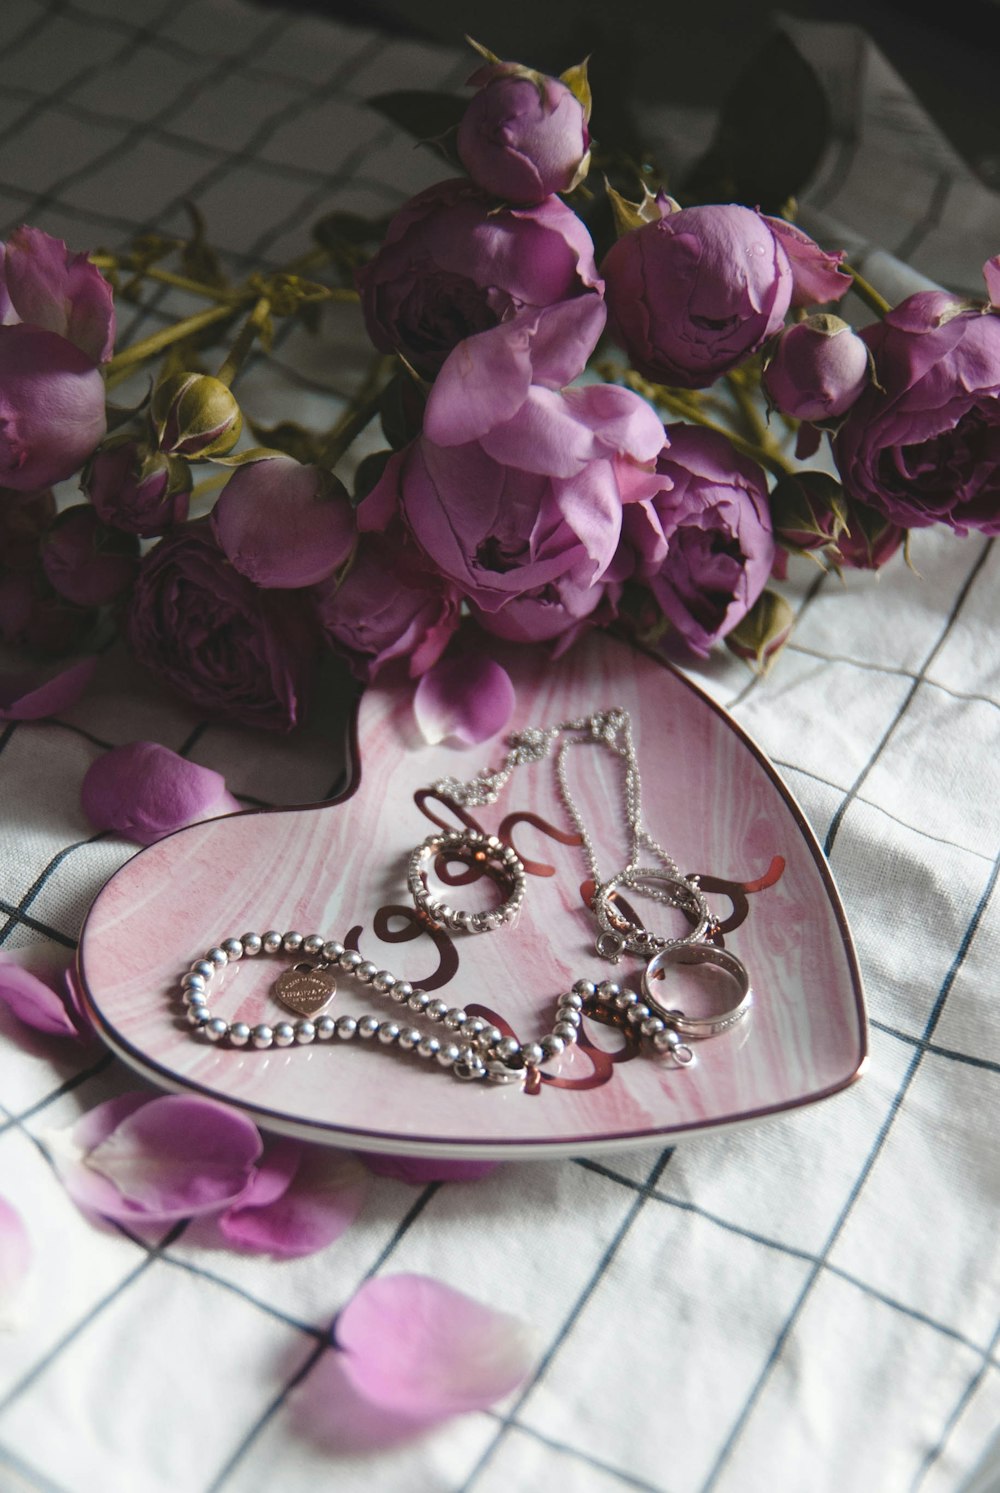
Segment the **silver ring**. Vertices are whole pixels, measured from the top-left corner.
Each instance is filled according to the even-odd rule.
[[[408,867],[408,885],[415,906],[433,925],[457,931],[477,933],[488,932],[511,920],[519,910],[524,896],[526,877],[524,865],[514,850],[497,837],[473,829],[433,832],[411,852]],[[508,895],[500,906],[487,910],[471,912],[455,908],[440,895],[430,891],[427,881],[427,863],[442,854],[465,858],[483,871],[498,874],[509,887]]]
[[[741,960],[727,950],[710,943],[673,945],[657,953],[649,962],[642,976],[642,988],[646,1002],[667,1024],[680,1034],[698,1039],[721,1033],[743,1019],[752,1005],[753,997],[748,971]],[[711,1016],[693,1017],[675,1007],[669,1007],[652,990],[652,981],[659,972],[670,965],[707,964],[715,965],[733,978],[737,985],[738,997],[734,1004]]]
[[[596,888],[591,905],[602,932],[596,942],[597,953],[615,963],[622,951],[648,957],[676,946],[688,946],[701,940],[713,922],[707,901],[696,881],[676,876],[659,867],[634,867],[618,873]],[[669,890],[652,894],[659,900],[684,912],[692,921],[691,931],[679,938],[667,938],[640,927],[610,906],[613,892],[619,887],[648,892],[650,882],[664,885]]]

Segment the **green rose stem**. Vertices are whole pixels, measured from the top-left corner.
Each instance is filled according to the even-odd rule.
[[[177,342],[194,335],[211,326],[232,319],[239,313],[240,305],[230,300],[225,304],[215,306],[194,314],[135,343],[115,354],[106,367],[107,387],[112,388],[130,374],[135,367]]]
[[[320,465],[333,469],[355,440],[379,412],[385,377],[394,365],[394,360],[386,355],[374,359],[362,384],[344,412],[323,440],[318,460]]]
[[[260,297],[240,331],[227,356],[215,375],[219,381],[229,387],[242,367],[258,336],[268,325],[270,319],[271,301],[267,295]]]
[[[845,262],[842,266],[852,277],[854,291],[863,302],[881,318],[885,316],[892,308],[889,302],[877,292],[873,286],[856,270]]]

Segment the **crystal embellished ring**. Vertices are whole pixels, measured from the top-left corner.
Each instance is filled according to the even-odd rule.
[[[643,995],[650,1008],[673,1030],[685,1036],[697,1039],[713,1036],[727,1030],[745,1017],[754,1001],[747,969],[735,955],[711,943],[687,943],[671,946],[662,950],[651,959],[642,976]],[[723,1010],[701,1017],[692,1016],[677,1008],[668,1006],[665,999],[653,989],[653,982],[660,973],[675,965],[712,965],[722,970],[735,984],[736,1001]]]
[[[432,833],[411,852],[408,869],[408,886],[416,908],[433,924],[455,931],[477,933],[489,932],[512,920],[519,910],[524,896],[526,877],[524,865],[514,850],[497,837],[471,829]],[[441,895],[429,891],[426,868],[439,856],[461,858],[498,880],[509,890],[506,899],[497,907],[474,912],[453,908]]]
[[[701,940],[710,927],[711,916],[705,896],[695,881],[670,874],[660,867],[632,867],[599,885],[592,900],[592,908],[601,930],[597,940],[597,953],[616,962],[622,951],[648,958],[674,946],[688,946]],[[614,894],[620,890],[630,890],[651,896],[656,900],[681,910],[693,924],[688,933],[677,939],[666,938],[641,927],[626,917],[614,904]]]

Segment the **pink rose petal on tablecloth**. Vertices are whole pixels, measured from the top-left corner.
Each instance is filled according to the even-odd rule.
[[[36,672],[0,675],[0,720],[38,720],[59,713],[73,705],[82,696],[96,668],[97,658],[88,657],[63,668],[54,675]]]
[[[241,1248],[291,1258],[312,1254],[334,1242],[353,1223],[363,1203],[368,1177],[360,1161],[346,1153],[318,1151],[291,1140],[279,1140],[270,1146],[245,1193],[219,1217],[218,1228],[228,1243]]]
[[[0,954],[0,1001],[24,1024],[40,1032],[61,1037],[79,1038],[81,1034],[68,1008],[68,1003],[57,991],[63,976],[57,968],[41,968],[35,972],[23,967],[8,954]]]
[[[263,1148],[259,1133],[250,1120],[216,1102],[182,1094],[154,1098],[144,1093],[130,1093],[102,1103],[82,1117],[73,1128],[46,1137],[55,1166],[74,1201],[85,1210],[125,1222],[162,1222],[217,1211],[244,1193]]]
[[[149,844],[188,824],[239,811],[242,806],[228,791],[221,773],[191,762],[160,744],[149,742],[136,742],[111,749],[95,760],[86,773],[81,790],[81,804],[88,818],[99,830],[111,830],[139,844]]]
[[[419,1186],[438,1181],[469,1182],[479,1180],[496,1170],[501,1163],[485,1160],[452,1160],[448,1159],[360,1152],[359,1157],[373,1174],[398,1180]]]
[[[18,1294],[22,1286],[31,1262],[31,1245],[27,1230],[20,1215],[9,1202],[0,1196],[0,1325]]]
[[[485,1305],[435,1279],[414,1273],[377,1277],[366,1282],[338,1316],[334,1325],[334,1340],[351,1383],[364,1397],[413,1421],[429,1424],[458,1413],[486,1408],[515,1389],[526,1376],[539,1350],[535,1333],[525,1322]]]
[[[432,744],[452,739],[464,745],[475,745],[485,741],[503,729],[512,716],[515,700],[514,687],[508,674],[501,666],[484,654],[458,654],[444,657],[423,675],[415,689],[413,705],[416,722],[425,740]]]

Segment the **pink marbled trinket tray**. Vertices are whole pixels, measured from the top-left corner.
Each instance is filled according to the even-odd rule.
[[[645,823],[686,872],[699,872],[729,948],[750,970],[756,1000],[749,1016],[725,1033],[695,1044],[696,1062],[686,1069],[628,1046],[620,1033],[587,1019],[582,1043],[547,1065],[534,1089],[462,1082],[413,1054],[356,1041],[257,1051],[213,1046],[191,1035],[176,990],[185,967],[225,936],[292,928],[355,944],[365,957],[454,1004],[495,1012],[523,1042],[551,1030],[555,998],[581,977],[636,982],[642,965],[627,958],[614,969],[594,953],[595,924],[582,899],[587,868],[557,795],[552,759],[516,771],[498,803],[473,815],[479,827],[511,839],[529,870],[526,898],[516,925],[480,936],[433,933],[417,921],[405,887],[408,852],[437,824],[456,824],[454,811],[420,790],[444,775],[466,778],[503,756],[502,740],[465,750],[424,744],[412,719],[412,687],[368,689],[360,702],[354,738],[352,782],[342,799],[299,809],[251,812],[191,826],[138,853],[100,891],[86,921],[79,952],[80,979],[94,1019],[106,1042],[141,1074],[167,1089],[200,1093],[240,1107],[264,1127],[317,1142],[400,1153],[500,1159],[601,1152],[754,1120],[831,1096],[860,1075],[867,1047],[863,993],[847,921],[823,853],[777,772],[724,712],[674,670],[606,635],[594,634],[555,665],[535,650],[513,650],[504,659],[516,686],[515,727],[545,725],[619,704],[630,712],[643,782]],[[573,790],[594,836],[601,872],[609,876],[626,858],[619,762],[601,750],[582,747],[568,757]],[[288,955],[239,961],[214,983],[211,1008],[228,1021],[273,1022],[281,1016],[268,990]],[[398,1011],[392,1004],[346,976],[340,980],[331,1014]],[[458,905],[486,905],[481,885],[451,893]],[[654,905],[647,921],[659,929],[681,914]]]

